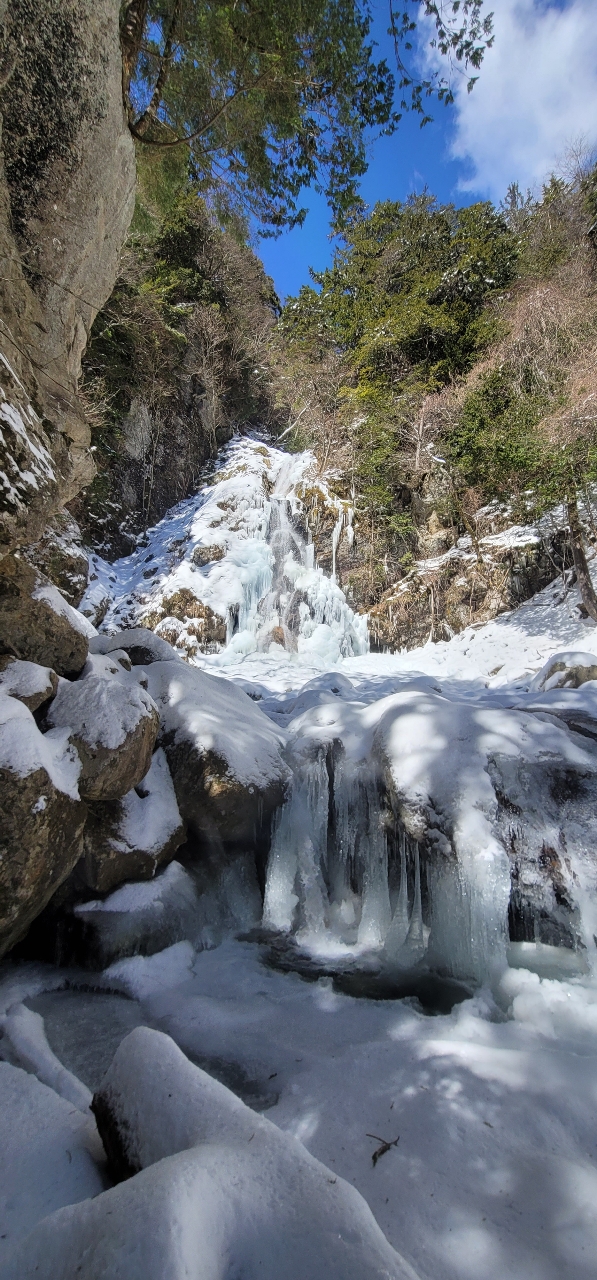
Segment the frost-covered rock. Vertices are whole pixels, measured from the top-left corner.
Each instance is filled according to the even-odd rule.
[[[83,1205],[62,1210],[47,1217],[13,1253],[2,1274],[3,1280],[34,1274],[41,1280],[74,1280],[79,1274],[122,1280],[229,1280],[232,1276],[268,1280],[352,1280],[417,1280],[413,1269],[391,1248],[361,1194],[309,1154],[301,1143],[244,1105],[233,1093],[189,1062],[169,1037],[142,1027],[124,1039],[93,1103],[105,1145],[122,1172],[141,1170],[133,1177]]]
[[[193,935],[197,904],[197,893],[192,879],[179,863],[173,862],[148,882],[131,882],[123,885],[104,898],[77,904],[73,910],[74,925],[70,930],[74,959],[90,968],[103,969],[124,957],[141,955],[150,956]]]
[[[160,710],[160,739],[167,756],[182,817],[194,831],[209,842],[254,843],[263,822],[282,801],[290,774],[281,754],[285,736],[260,710],[245,692],[229,682],[176,661],[153,663],[147,670],[148,689]]]
[[[57,588],[20,557],[9,555],[0,560],[0,647],[2,651],[23,660],[50,667],[62,676],[75,677],[83,668],[88,652],[89,635],[93,633],[93,627],[66,601]]]
[[[588,653],[572,651],[563,651],[553,655],[534,678],[530,685],[530,691],[543,692],[553,689],[566,688],[575,689],[587,682],[597,680],[597,656]]]
[[[32,714],[22,702],[0,694],[0,955],[6,953],[22,937],[75,865],[81,855],[83,830],[87,809],[79,800],[78,784],[80,762],[63,729],[42,735]]]
[[[3,1154],[3,1175],[0,1190],[0,1219],[2,1223],[0,1238],[0,1272],[15,1248],[40,1220],[66,1205],[72,1205],[101,1193],[106,1185],[102,1164],[102,1147],[93,1120],[26,1071],[0,1061],[0,1143]]]
[[[46,576],[61,592],[65,598],[73,607],[78,608],[87,587],[89,573],[89,562],[81,547],[81,534],[78,525],[68,512],[62,511],[53,517],[39,541],[20,550],[20,555],[28,560],[31,565]]]
[[[184,838],[184,831],[165,754],[159,748],[152,757],[150,768],[144,778],[120,800],[94,805],[86,825],[84,843],[84,857],[79,869],[90,889],[101,893],[108,892],[126,880],[152,879],[158,868],[171,860]]]
[[[16,659],[9,655],[5,655],[0,658],[0,691],[9,695],[24,703],[31,712],[35,711],[45,702],[54,696],[58,687],[58,676],[52,669]]]
[[[80,792],[84,800],[97,801],[121,798],[144,778],[149,768],[159,724],[156,706],[144,689],[133,683],[124,686],[120,682],[96,676],[89,676],[74,683],[63,682],[49,709],[47,719],[51,726],[67,730],[81,760]]]
[[[96,581],[91,581],[79,603],[79,610],[90,622],[96,628],[100,626],[105,617],[111,602],[111,598],[104,586]]]
[[[94,654],[109,655],[116,650],[122,650],[127,653],[133,666],[143,666],[154,662],[169,661],[177,657],[171,645],[165,640],[157,636],[149,629],[142,627],[137,627],[107,635],[99,635],[93,638],[90,644],[90,652]]]

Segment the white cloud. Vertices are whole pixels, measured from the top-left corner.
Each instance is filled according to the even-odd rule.
[[[465,80],[457,85],[451,155],[464,163],[467,175],[459,184],[462,189],[500,199],[511,181],[517,181],[522,188],[536,188],[562,158],[568,147],[582,137],[589,146],[597,144],[597,5],[595,0],[569,0],[558,5],[541,0],[496,0],[494,7],[495,44],[486,54],[474,92],[467,94]]]

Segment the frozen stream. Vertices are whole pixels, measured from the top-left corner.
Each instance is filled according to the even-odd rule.
[[[597,1280],[597,984],[595,980],[595,796],[555,787],[552,768],[597,778],[597,746],[586,730],[597,710],[591,689],[538,692],[529,686],[556,650],[597,651],[593,624],[579,618],[576,594],[557,583],[510,615],[441,643],[397,655],[369,654],[365,621],[354,613],[337,583],[318,568],[300,515],[306,489],[315,482],[311,455],[289,456],[254,438],[232,444],[209,486],[170,513],[131,556],[111,566],[96,557],[87,605],[109,604],[101,629],[111,631],[163,614],[157,628],[190,662],[240,684],[285,733],[295,784],[275,823],[262,904],[235,926],[231,889],[214,887],[212,932],[204,924],[160,953],[119,960],[101,975],[24,965],[4,967],[0,1012],[21,1002],[44,1019],[48,1047],[90,1090],[95,1088],[119,1041],[142,1023],[168,1033],[186,1053],[362,1193],[388,1239],[423,1280]],[[509,851],[514,847],[530,902],[545,848],[560,850],[565,839],[560,897],[573,907],[539,915],[527,938],[528,915],[513,916]],[[167,603],[186,590],[224,621],[227,639],[204,654],[196,642],[196,619],[169,614]],[[336,504],[332,552],[353,535],[350,504]],[[21,1220],[8,1210],[8,1239],[0,1234],[0,1265]],[[38,1037],[35,1062],[37,1071],[47,1049]],[[380,1141],[392,1145],[373,1163]]]

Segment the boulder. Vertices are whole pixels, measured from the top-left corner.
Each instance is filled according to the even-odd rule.
[[[7,555],[0,562],[0,652],[27,661],[51,668],[60,675],[73,678],[82,670],[88,653],[89,636],[94,628],[66,601],[57,588],[19,556]]]
[[[160,742],[166,752],[180,811],[184,820],[199,837],[211,844],[256,844],[261,828],[284,798],[290,772],[281,755],[285,736],[240,688],[233,683],[178,662],[157,662],[147,669],[148,688],[159,709],[161,722]]]
[[[20,661],[9,655],[3,655],[0,659],[0,692],[7,694],[19,700],[32,712],[36,710],[56,694],[58,686],[58,676],[51,668],[43,667],[31,662]]]
[[[150,881],[132,882],[122,885],[105,898],[79,903],[72,910],[65,934],[68,939],[68,960],[92,969],[101,970],[128,956],[151,956],[193,935],[198,903],[197,891],[191,877],[176,860]]]
[[[23,703],[0,694],[0,956],[23,937],[32,921],[39,915],[81,856],[86,807],[80,800],[77,786],[80,762],[64,731],[58,730],[44,735],[39,730],[31,712]]]
[[[168,1036],[140,1026],[123,1040],[93,1102],[100,1132],[120,1184],[101,1192],[81,1158],[81,1114],[66,1124],[66,1104],[47,1102],[48,1113],[64,1145],[72,1146],[82,1190],[74,1189],[74,1177],[60,1156],[54,1162],[59,1182],[54,1188],[43,1175],[44,1161],[31,1170],[34,1211],[29,1213],[29,1234],[12,1245],[2,1271],[2,1280],[82,1280],[232,1280],[240,1277],[251,1280],[341,1280],[418,1280],[415,1272],[390,1245],[360,1192],[310,1154],[300,1141],[248,1107],[227,1088],[188,1060]],[[33,1115],[45,1132],[51,1127],[43,1116],[43,1085],[22,1082],[17,1113],[23,1128],[26,1098],[40,1099]],[[65,1208],[54,1208],[64,1203],[62,1179],[72,1201]],[[24,1167],[19,1147],[14,1153],[19,1174]]]
[[[569,651],[564,651],[552,655],[532,681],[530,685],[530,692],[547,692],[553,689],[575,689],[587,682],[597,680],[597,656],[585,652]]]
[[[3,1061],[0,1065],[0,1141],[5,1169],[10,1169],[10,1192],[7,1183],[2,1196],[2,1233],[0,1237],[0,1267],[19,1240],[25,1238],[40,1220],[64,1206],[94,1197],[104,1191],[105,1181],[102,1171],[102,1148],[92,1116],[86,1115],[28,1071]]]
[[[140,783],[120,800],[95,805],[89,815],[84,836],[84,857],[77,871],[90,889],[102,893],[109,892],[124,881],[152,879],[158,868],[171,860],[184,839],[185,835],[166,758],[160,748],[153,755],[148,773]]]
[[[91,675],[75,683],[62,682],[48,712],[47,721],[51,726],[68,730],[69,737],[81,760],[80,793],[85,800],[94,802],[121,798],[144,778],[149,768],[158,730],[159,720],[156,706],[144,689],[135,684],[124,685],[118,680]]]
[[[417,1280],[416,1274],[388,1242],[361,1193],[311,1155],[299,1140],[254,1112],[222,1084],[191,1063],[168,1036],[141,1026],[124,1038],[92,1104],[115,1177],[126,1180],[98,1196],[47,1217],[11,1255],[2,1280],[18,1280],[33,1274],[40,1280],[72,1280],[82,1274],[120,1280],[230,1280],[233,1276],[272,1280],[348,1280]]]
[[[147,628],[138,627],[108,635],[95,635],[90,642],[90,652],[93,654],[110,655],[116,650],[123,651],[128,654],[132,666],[142,666],[155,662],[169,661],[177,657],[170,645]]]

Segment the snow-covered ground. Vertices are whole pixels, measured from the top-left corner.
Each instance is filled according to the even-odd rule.
[[[267,944],[231,936],[209,950],[182,941],[156,955],[121,960],[96,979],[101,995],[82,994],[90,975],[26,966],[5,969],[0,1001],[6,1055],[73,1099],[73,1074],[94,1089],[121,1033],[142,1022],[168,1033],[189,1056],[232,1087],[363,1195],[388,1239],[423,1280],[597,1280],[597,984],[590,945],[583,954],[527,943],[511,945],[498,973],[449,1012],[430,1015],[416,998],[367,1000],[339,989],[330,976],[305,976],[275,968]],[[567,733],[565,716],[597,718],[595,681],[575,690],[530,688],[538,672],[555,651],[597,652],[595,626],[579,616],[577,590],[557,581],[515,612],[443,642],[398,655],[367,654],[362,631],[334,583],[318,572],[300,539],[291,555],[290,576],[309,602],[294,652],[267,638],[269,627],[282,624],[289,587],[276,579],[276,553],[268,539],[276,488],[288,503],[311,463],[245,440],[212,487],[175,510],[132,557],[110,568],[97,560],[95,587],[112,592],[104,631],[138,623],[146,611],[184,586],[229,620],[229,644],[223,653],[188,653],[196,666],[240,683],[295,744],[340,715],[376,730],[377,703],[394,711],[400,698],[415,698],[408,714],[427,716],[431,697],[443,699],[454,733],[437,746],[435,768],[447,795],[466,771],[463,725],[476,716],[488,740],[496,730],[486,717],[501,716],[500,734],[531,722],[544,743],[524,749],[549,753],[548,735]],[[88,1168],[90,1144],[78,1121],[74,1122],[78,1183],[64,1167],[50,1198],[45,1179],[32,1180],[28,1200],[22,1191],[30,1166],[24,1159],[3,1175],[0,1235],[0,1267],[16,1241],[49,1210],[98,1193]],[[41,1167],[64,1145],[66,1102],[50,1118]],[[593,740],[568,733],[578,770],[595,750]],[[13,1078],[0,1117],[3,1133],[13,1127]],[[219,543],[225,555],[203,566],[194,549]],[[129,996],[126,1017],[110,1010],[108,991]],[[23,1001],[46,1018],[45,1031],[22,1011]],[[19,1113],[23,1148],[33,1141]],[[265,462],[269,461],[270,485],[262,486]],[[68,1070],[61,1077],[54,1054]]]

